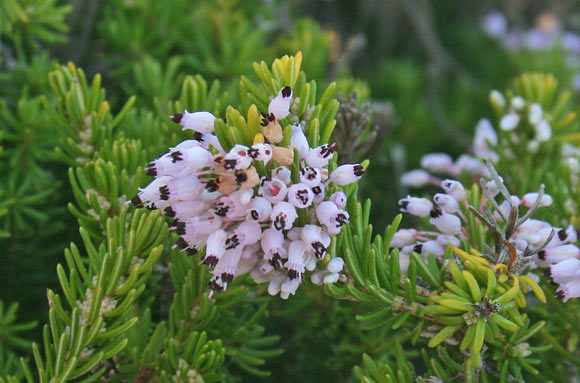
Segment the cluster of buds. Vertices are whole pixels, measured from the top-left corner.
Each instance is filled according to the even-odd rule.
[[[284,87],[270,103],[262,122],[263,134],[256,134],[252,146],[236,145],[226,152],[213,132],[215,116],[207,112],[184,113],[171,116],[173,121],[194,132],[194,139],[183,142],[148,165],[146,171],[156,178],[132,200],[135,205],[161,210],[174,219],[173,226],[180,237],[175,246],[191,255],[206,248],[201,262],[211,268],[213,276],[209,284],[212,293],[224,291],[237,275],[248,273],[258,283],[269,282],[268,291],[271,295],[280,294],[283,299],[296,292],[306,270],[315,271],[320,260],[321,267],[311,275],[314,283],[335,283],[339,278],[344,264],[341,259],[328,260],[327,252],[332,236],[337,235],[348,221],[350,215],[344,210],[347,200],[346,195],[337,187],[356,182],[366,170],[359,164],[344,164],[329,173],[328,166],[335,150],[335,144],[327,144],[311,148],[301,125],[293,125],[289,146],[279,145],[284,138],[280,121],[288,116],[292,94],[290,87]]]
[[[453,180],[445,180],[440,183],[444,193],[435,194],[432,200],[410,196],[399,201],[401,211],[423,218],[429,217],[430,224],[434,226],[434,230],[419,231],[414,229],[401,229],[395,233],[390,246],[400,249],[400,262],[402,271],[406,273],[411,253],[415,252],[425,257],[432,255],[443,258],[448,246],[458,247],[462,244],[472,248],[474,241],[470,238],[469,215],[474,215],[492,235],[494,242],[493,247],[485,245],[484,254],[493,264],[507,264],[509,272],[516,273],[528,272],[538,267],[545,268],[547,272],[559,286],[557,296],[566,300],[580,296],[580,249],[574,244],[578,239],[579,232],[572,226],[565,228],[554,227],[546,222],[530,218],[538,208],[550,206],[553,201],[551,196],[543,193],[543,185],[537,193],[529,193],[520,198],[509,194],[501,179],[488,161],[484,161],[490,178],[481,180],[480,184],[484,195],[480,206],[474,207],[468,204],[466,191],[460,182]],[[529,209],[520,218],[519,211],[522,206]],[[499,196],[504,198],[500,204],[495,198]],[[538,279],[535,274],[529,273],[528,276]]]

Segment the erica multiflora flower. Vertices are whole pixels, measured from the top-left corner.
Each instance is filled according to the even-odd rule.
[[[294,293],[302,281],[304,273],[311,271],[313,283],[333,283],[339,280],[344,263],[340,258],[329,259],[328,250],[332,240],[350,220],[346,210],[347,196],[337,188],[357,181],[366,170],[359,164],[344,164],[329,173],[328,166],[336,148],[334,143],[311,148],[302,125],[292,124],[288,147],[280,145],[284,138],[281,123],[290,113],[292,89],[285,86],[271,101],[266,112],[262,114],[262,132],[255,136],[253,144],[248,146],[237,143],[226,152],[213,132],[216,118],[208,112],[183,113],[170,116],[173,121],[194,132],[194,139],[182,142],[146,166],[147,174],[156,178],[131,200],[136,206],[162,210],[167,216],[174,219],[172,227],[180,237],[174,246],[192,255],[206,248],[200,261],[211,269],[212,277],[208,285],[212,293],[224,291],[238,275],[248,273],[258,283],[268,282],[268,292],[286,298]],[[324,266],[318,269],[317,263],[321,261]]]
[[[474,221],[470,215],[474,215],[486,231],[492,232],[493,245],[479,244],[487,259],[496,264],[502,264],[513,274],[528,273],[539,267],[549,269],[548,273],[559,286],[557,296],[565,300],[580,296],[580,249],[574,243],[578,240],[579,232],[571,225],[565,228],[554,227],[549,222],[529,218],[538,208],[551,206],[553,199],[540,188],[539,192],[525,194],[522,198],[510,195],[499,176],[489,162],[485,162],[491,178],[481,180],[482,196],[478,207],[468,205],[468,195],[462,184],[455,180],[443,180],[440,185],[444,192],[435,194],[432,202],[426,198],[408,197],[399,201],[401,211],[427,219],[434,230],[399,229],[393,237],[389,246],[400,249],[400,265],[403,272],[407,271],[410,256],[413,252],[425,257],[431,256],[444,257],[447,247],[466,245],[470,248],[476,248],[480,238],[472,238]],[[525,208],[529,210],[519,218],[519,210]],[[504,198],[500,203],[495,199]]]

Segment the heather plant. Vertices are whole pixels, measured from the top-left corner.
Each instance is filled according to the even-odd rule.
[[[578,242],[578,127],[575,95],[550,74],[521,74],[504,90],[490,92],[488,116],[457,110],[477,128],[464,155],[461,148],[422,156],[420,169],[404,173],[400,183],[365,200],[359,190],[387,179],[380,154],[407,122],[426,128],[422,100],[416,106],[420,114],[409,121],[408,105],[396,108],[419,93],[402,94],[394,103],[373,99],[374,84],[361,81],[351,60],[363,43],[355,37],[341,48],[337,32],[326,30],[310,19],[292,20],[291,6],[275,3],[206,0],[193,8],[190,2],[114,1],[99,10],[99,2],[86,5],[90,26],[68,22],[79,38],[65,39],[65,15],[79,15],[84,5],[73,8],[54,1],[6,2],[2,7],[0,133],[0,244],[2,251],[0,318],[0,382],[148,382],[327,381],[388,382],[573,382],[579,374],[580,251]],[[417,77],[395,61],[392,82],[413,87]],[[36,292],[46,302],[31,311],[30,297],[22,291]],[[400,188],[419,189],[394,200],[384,201]],[[390,167],[405,168],[393,145]],[[403,215],[381,210],[388,203],[397,204]],[[431,147],[427,136],[418,137],[418,146]],[[55,64],[65,56],[80,63]],[[73,47],[74,56],[58,54]],[[391,221],[384,231],[380,222]]]

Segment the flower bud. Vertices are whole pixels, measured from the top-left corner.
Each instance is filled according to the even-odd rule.
[[[263,114],[262,117],[263,134],[268,141],[273,144],[276,144],[283,140],[283,131],[279,123],[274,115],[275,114]]]
[[[402,248],[412,244],[416,241],[416,237],[417,231],[414,229],[400,229],[394,234],[389,247]]]
[[[501,120],[500,121],[500,128],[505,131],[511,131],[515,129],[518,125],[520,120],[520,116],[516,113],[510,113],[504,116],[503,116]]]
[[[327,266],[327,270],[332,273],[338,273],[343,270],[344,265],[344,261],[343,259],[339,257],[335,257],[330,260]]]
[[[332,144],[327,144],[323,145],[310,149],[306,158],[306,162],[311,166],[317,168],[321,168],[327,166],[329,161],[332,157],[337,144]]]
[[[309,144],[307,139],[300,124],[293,124],[292,127],[292,132],[290,145],[298,151],[300,159],[305,159],[309,151]]]
[[[341,191],[337,191],[331,195],[329,200],[335,203],[337,207],[341,209],[345,207],[347,203],[347,197],[345,193]]]
[[[536,202],[539,196],[539,193],[529,193],[524,195],[521,201],[522,204],[527,207],[532,207]],[[540,199],[539,207],[543,207],[550,206],[553,202],[553,200],[551,196],[547,194],[543,194],[541,201]]]
[[[459,207],[458,202],[454,198],[449,195],[440,193],[436,193],[433,199],[435,203],[441,207],[445,212],[450,213],[454,213],[458,211]]]
[[[447,180],[442,181],[441,186],[447,194],[451,196],[459,202],[463,202],[467,200],[467,195],[463,186],[460,182],[453,180]]]
[[[537,103],[532,103],[529,107],[528,116],[528,120],[531,125],[535,125],[539,123],[542,118],[543,114],[543,111],[541,106]]]

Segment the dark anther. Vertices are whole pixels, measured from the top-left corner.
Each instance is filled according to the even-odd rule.
[[[284,229],[285,225],[285,218],[279,215],[274,219],[273,225],[274,223],[274,228],[279,231]]]
[[[205,259],[201,262],[209,267],[213,267],[216,266],[218,262],[218,258],[217,257],[212,255],[209,255],[203,258]]]
[[[189,246],[187,242],[182,238],[181,237],[176,241],[176,245],[180,250],[184,250],[188,248]]]
[[[413,252],[419,253],[420,254],[422,250],[423,246],[422,244],[418,244],[413,247]]]
[[[214,192],[218,190],[219,186],[217,180],[218,179],[210,179],[210,180],[206,182],[205,188],[210,192]]]
[[[557,234],[558,234],[558,239],[559,237],[560,241],[565,241],[568,235],[565,229],[560,229],[562,230],[559,230]]]
[[[409,203],[409,201],[407,200],[401,200],[399,203],[399,205],[402,209],[407,210]]]
[[[283,97],[290,97],[291,93],[291,88],[288,86],[287,86],[283,88],[281,92]]]
[[[545,260],[546,256],[546,254],[544,250],[538,252],[538,258],[541,260]]]
[[[441,216],[442,216],[443,213],[441,209],[438,205],[434,204],[434,206],[432,210],[430,212],[430,216],[433,218],[437,218]]]
[[[171,206],[167,206],[163,211],[166,216],[170,217],[174,217],[176,216],[176,212],[173,210]]]
[[[226,159],[225,162],[224,167],[226,170],[230,170],[234,169],[237,163],[237,160],[233,159]]]
[[[311,189],[312,190],[314,194],[318,195],[319,194],[322,192],[322,188],[320,186],[316,186]]]
[[[268,261],[271,266],[276,270],[280,269],[282,265],[282,262],[281,257],[278,253],[274,253],[271,259]]]
[[[273,113],[270,113],[269,115],[265,113],[262,113],[262,120],[261,125],[265,127],[266,126],[271,122],[274,122],[276,119]]]
[[[258,211],[254,209],[250,211],[250,216],[253,218],[251,219],[257,220],[259,219],[259,215]]]
[[[193,139],[199,142],[203,142],[204,141],[203,134],[199,132],[194,132],[193,137]]]
[[[221,278],[224,283],[231,283],[233,281],[234,277],[234,275],[229,273],[225,273],[225,272],[221,274]]]
[[[555,295],[555,298],[559,299],[563,299],[565,296],[565,295],[564,291],[560,290],[561,291],[557,291]]]
[[[157,175],[157,170],[154,163],[150,163],[145,169],[145,171],[146,175],[154,177],[158,176]]]
[[[247,174],[242,172],[243,173],[240,173],[236,174],[236,181],[238,185],[240,185],[245,182],[247,181]]]
[[[159,188],[160,195],[160,199],[164,200],[168,200],[169,198],[170,192],[167,185],[165,185]]]
[[[173,116],[169,116],[172,121],[179,124],[181,121],[183,117],[183,114],[179,113],[175,113]]]
[[[354,174],[358,177],[362,176],[365,172],[365,170],[362,165],[355,165],[353,168]]]
[[[186,251],[188,256],[192,256],[196,254],[197,254],[198,250],[198,249],[194,247],[192,248],[188,248]]]
[[[140,197],[141,196],[137,195],[131,199],[132,204],[137,208],[139,208],[143,207],[143,202]]]
[[[175,163],[178,161],[184,160],[183,159],[181,151],[171,152],[170,157],[172,158],[172,162]]]
[[[288,276],[290,280],[292,280],[298,278],[299,274],[296,270],[289,270],[288,272]]]
[[[317,259],[321,259],[327,251],[327,248],[320,242],[315,242],[311,245],[314,250],[314,253],[317,258]]]
[[[185,222],[180,221],[175,224],[176,229],[176,233],[180,235],[185,235],[186,231],[186,226]]]
[[[259,155],[260,154],[259,150],[254,148],[250,148],[249,150],[248,148],[248,154],[251,158],[256,159]]]

